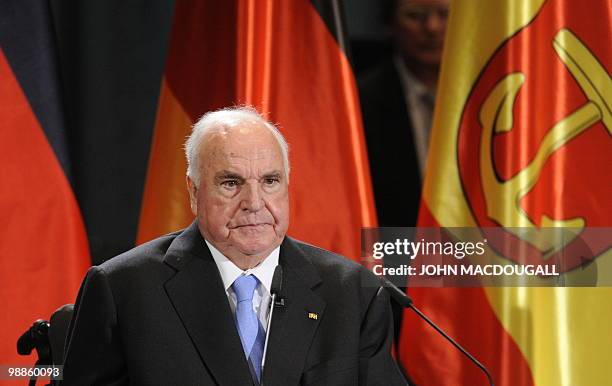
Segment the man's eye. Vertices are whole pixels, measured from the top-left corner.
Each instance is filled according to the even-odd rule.
[[[269,177],[271,178],[266,178],[264,179],[264,183],[267,185],[273,185],[279,182],[279,178],[275,177]]]
[[[233,188],[237,186],[238,186],[238,181],[234,180],[226,180],[221,183],[222,186],[228,188]]]

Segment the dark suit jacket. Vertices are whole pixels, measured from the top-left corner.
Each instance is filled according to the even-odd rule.
[[[113,385],[117,384],[160,385],[250,385],[252,380],[218,269],[195,223],[185,230],[165,236],[143,245],[90,269],[81,287],[69,333],[70,338],[66,354],[63,385]],[[283,267],[283,295],[286,305],[275,309],[269,343],[269,349],[263,379],[265,385],[384,385],[405,384],[389,352],[392,334],[389,298],[374,276],[359,265],[324,250],[304,244],[286,237],[281,246],[280,263]],[[308,318],[308,313],[318,314],[316,319]]]
[[[421,185],[419,169],[413,135],[412,121],[407,107],[402,82],[390,55],[373,68],[360,75],[358,85],[366,139],[379,225],[383,227],[416,227],[421,191]]]

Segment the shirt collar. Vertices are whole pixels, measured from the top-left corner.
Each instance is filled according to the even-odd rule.
[[[395,66],[400,76],[401,81],[404,89],[407,93],[413,93],[418,96],[427,95],[435,99],[435,90],[431,90],[416,77],[407,67],[403,59],[398,55],[394,55],[393,60]]]
[[[220,273],[223,282],[224,288],[227,291],[236,279],[241,275],[253,274],[260,282],[269,294],[274,271],[279,261],[280,246],[276,248],[257,266],[246,271],[244,271],[237,266],[210,243],[206,240],[205,240]]]

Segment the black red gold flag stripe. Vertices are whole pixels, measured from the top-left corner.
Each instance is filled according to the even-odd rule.
[[[173,29],[158,111],[139,228],[139,242],[187,225],[193,218],[188,208],[184,178],[185,162],[180,146],[195,120],[206,111],[231,104],[249,104],[256,107],[272,120],[279,123],[290,145],[292,166],[290,235],[343,254],[357,260],[360,254],[360,227],[374,226],[376,222],[355,83],[349,62],[339,43],[326,22],[340,20],[339,15],[323,18],[311,1],[182,1],[176,3]],[[338,11],[333,7],[325,10]]]
[[[69,159],[66,151],[64,125],[50,16],[47,1],[2,0],[0,15],[0,160],[0,214],[0,301],[4,310],[0,315],[1,333],[0,364],[34,363],[32,358],[18,357],[15,346],[18,337],[38,318],[47,319],[56,308],[74,300],[81,280],[90,262],[86,235],[80,212],[69,181]]]

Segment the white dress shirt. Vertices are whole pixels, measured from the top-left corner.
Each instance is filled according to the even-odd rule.
[[[421,181],[424,178],[426,165],[433,114],[433,106],[435,99],[435,91],[430,89],[420,81],[409,71],[404,62],[397,54],[394,58],[394,62],[400,77],[406,100],[406,105],[412,121],[413,135],[421,177]]]
[[[232,286],[234,282],[239,276],[253,274],[259,281],[253,297],[253,308],[264,330],[267,330],[267,320],[271,298],[270,289],[274,272],[279,260],[280,246],[273,250],[268,257],[263,260],[258,266],[245,271],[238,267],[211,244],[205,240],[220,273],[233,315],[235,315],[237,303],[237,298]]]

